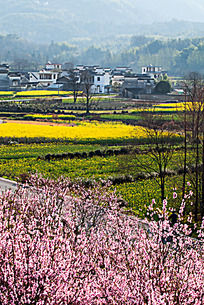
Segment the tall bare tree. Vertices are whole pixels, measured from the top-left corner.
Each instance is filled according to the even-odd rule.
[[[74,103],[78,102],[77,101],[77,100],[79,93],[80,87],[79,76],[77,76],[74,70],[75,69],[70,69],[69,72],[69,77],[72,88],[73,93]]]
[[[191,178],[193,181],[194,188],[195,193],[194,208],[195,221],[198,221],[198,216],[199,202],[201,215],[203,215],[204,195],[204,164],[202,166],[202,180],[200,177],[201,168],[200,163],[204,163],[204,145],[204,106],[204,84],[202,76],[198,73],[192,72],[187,77],[184,83],[185,97],[184,122],[185,145],[184,146],[184,165],[183,188],[183,196],[185,192],[185,183],[187,171],[187,134],[191,135],[190,139],[190,143],[193,147],[195,163],[193,170],[194,177],[191,172]]]
[[[93,81],[93,77],[90,71],[86,70],[83,70],[81,74],[81,83],[83,90],[83,95],[85,98],[86,115],[90,113],[91,106],[93,102],[93,95],[92,91]]]
[[[169,169],[168,168],[172,159],[174,151],[173,142],[174,134],[171,130],[170,125],[166,124],[162,124],[161,126],[158,126],[158,122],[155,118],[154,114],[151,112],[146,112],[144,115],[144,121],[146,133],[148,139],[150,143],[149,150],[147,154],[147,159],[143,160],[135,155],[137,162],[137,166],[142,169],[146,172],[150,174],[155,173],[158,177],[157,182],[159,185],[161,193],[161,200],[163,201],[165,198],[165,193],[166,179],[169,173]]]

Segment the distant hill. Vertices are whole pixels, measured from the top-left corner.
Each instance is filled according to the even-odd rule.
[[[108,35],[127,34],[135,34],[139,33],[144,34],[185,35],[204,35],[204,23],[202,23],[204,12],[204,0],[173,0],[169,1],[157,0],[154,1],[150,0],[143,1],[139,0],[60,0],[6,0],[8,1],[0,0],[0,33],[5,34],[16,34],[29,40],[38,42],[63,41],[67,41],[75,37],[103,37]],[[185,20],[188,22],[180,21],[175,20]]]

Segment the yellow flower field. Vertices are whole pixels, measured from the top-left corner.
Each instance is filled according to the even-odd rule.
[[[75,115],[71,114],[57,114],[57,113],[52,115],[42,114],[28,114],[23,117],[26,118],[30,118],[45,119],[52,119],[56,117],[60,119],[60,118],[64,118],[68,119],[70,118],[72,119],[76,117]]]
[[[199,101],[201,102],[186,102],[186,105],[185,102],[171,103],[163,103],[155,105],[154,106],[155,111],[183,111],[185,110],[185,106],[187,111],[195,110],[196,111],[200,109],[202,110],[203,108],[203,101]]]
[[[152,106],[145,106],[132,109],[128,109],[129,114],[130,113],[135,112],[153,112],[151,113],[158,112],[177,112],[184,111],[185,107],[185,103],[183,102],[180,102],[176,103],[164,103],[152,104]],[[190,103],[187,103],[187,105],[190,105]]]
[[[1,95],[4,96],[8,95],[9,96],[14,94],[14,92],[12,91],[0,91],[0,97]]]
[[[18,123],[8,122],[4,124],[0,124],[0,137],[20,137],[35,138],[35,137],[63,139],[77,140],[94,139],[116,139],[123,138],[145,138],[146,134],[144,128],[140,127],[136,127],[119,123],[100,123],[96,122],[92,123],[86,122],[76,124],[76,126],[74,122],[71,126],[65,126],[53,124],[52,126],[48,124],[47,125],[30,123],[29,124],[23,123]]]
[[[26,96],[45,96],[62,95],[70,95],[73,93],[70,91],[59,91],[58,93],[58,90],[53,91],[49,90],[30,90],[32,91],[27,91],[17,92],[15,96],[17,97]]]
[[[156,111],[161,108],[164,112],[165,108],[167,111],[183,111],[185,107],[185,103],[183,102],[179,102],[177,103],[174,102],[170,103],[162,103],[154,105]]]

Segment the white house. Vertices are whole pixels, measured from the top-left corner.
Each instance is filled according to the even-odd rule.
[[[142,67],[142,74],[144,74],[148,75],[152,78],[157,79],[164,75],[166,73],[164,70],[163,71],[161,66],[157,66],[150,65]]]
[[[12,73],[11,71],[8,75],[9,79],[10,88],[13,89],[11,88],[21,87],[21,80],[22,78],[21,73],[15,72]]]
[[[99,66],[87,66],[80,65],[76,66],[75,72],[78,76],[79,75],[79,80],[81,80],[81,76],[80,75],[83,74],[84,71],[88,71],[89,75],[90,73],[91,85],[91,92],[94,94],[100,94],[109,93],[110,90],[111,78],[112,77],[111,72],[112,72],[110,68],[102,68]]]
[[[120,75],[131,74],[132,72],[132,68],[123,66],[119,66],[117,67],[113,70],[113,74],[122,74]]]
[[[94,76],[94,79],[92,87],[92,92],[98,94],[102,93],[100,94],[108,93],[110,88],[111,78],[111,74],[103,70],[103,73],[102,71],[98,72],[95,72],[93,76]]]
[[[62,65],[60,64],[53,64],[49,62],[44,66],[46,67],[38,72],[29,72],[29,82],[35,84],[40,84],[44,87],[50,86],[51,84],[55,84],[57,80],[61,75],[62,71]]]
[[[9,79],[8,75],[9,71],[9,66],[6,64],[0,64],[0,90],[9,90]]]
[[[62,69],[62,64],[57,64],[49,62],[45,65],[45,70],[49,70],[54,71],[55,70],[56,71],[60,71],[61,73]]]
[[[112,86],[118,86],[116,85],[121,86],[124,82],[125,76],[123,75],[113,75],[112,78]]]

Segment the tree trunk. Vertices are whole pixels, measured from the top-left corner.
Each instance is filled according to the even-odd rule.
[[[77,95],[75,89],[73,92],[74,100],[74,104],[76,104],[77,99]]]
[[[86,100],[86,114],[89,114],[89,97],[87,95]]]
[[[161,193],[161,197],[162,203],[165,198],[165,177],[162,175],[164,175],[162,172],[160,179]]]
[[[195,201],[195,220],[197,223],[198,215],[198,209],[199,193],[199,167],[198,169],[199,163],[199,136],[198,125],[196,129],[197,136],[196,134],[196,174],[195,189],[196,193],[195,196],[196,194]]]
[[[202,144],[202,196],[200,205],[201,219],[204,217],[204,132],[203,130],[202,137],[203,135]]]
[[[182,198],[184,199],[185,192],[186,180],[187,163],[187,134],[186,117],[186,103],[185,101],[185,105],[184,122],[184,166],[183,170],[184,168],[183,175],[183,183]]]

